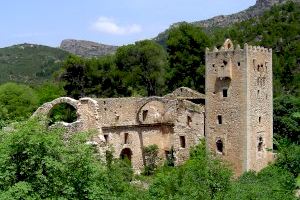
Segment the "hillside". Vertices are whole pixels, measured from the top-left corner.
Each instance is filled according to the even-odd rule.
[[[118,47],[117,46],[107,45],[89,41],[82,40],[66,39],[61,42],[60,48],[64,50],[73,54],[85,57],[96,57],[111,54],[115,52]]]
[[[203,28],[206,32],[210,32],[217,28],[221,28],[228,27],[236,23],[242,22],[253,18],[256,18],[263,15],[265,11],[269,10],[272,6],[285,3],[289,1],[290,0],[257,0],[255,5],[254,5],[250,7],[245,10],[229,15],[222,15],[218,16],[208,19],[199,21],[191,22],[191,24],[193,24]],[[161,33],[156,37],[153,39],[164,46],[164,44],[167,38],[169,29],[170,29],[177,26],[182,22],[178,22],[170,26],[170,28],[165,31]],[[291,0],[291,1],[300,3],[300,0]]]
[[[60,49],[46,46],[31,44],[21,44],[4,48],[0,48],[0,83],[11,81],[31,84],[43,81],[50,78],[53,72],[58,70],[62,61],[70,54]]]

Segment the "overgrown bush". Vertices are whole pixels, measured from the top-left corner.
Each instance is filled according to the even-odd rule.
[[[157,166],[159,159],[158,155],[159,151],[159,149],[157,145],[155,143],[154,145],[150,145],[146,147],[143,148],[143,153],[145,158],[145,162],[144,173],[142,174],[148,175],[152,175],[157,167]]]
[[[218,198],[222,199],[225,194],[225,192],[229,189],[231,184],[230,180],[232,176],[232,172],[220,161],[207,154],[204,141],[203,141],[192,150],[190,158],[186,163],[181,166],[173,168],[169,168],[169,170],[164,170],[156,175],[155,179],[149,190],[150,195],[158,199],[218,199]]]
[[[114,199],[118,198],[129,199],[136,199],[142,194],[137,194],[135,189],[129,183],[126,176],[124,175],[123,170],[118,163],[112,163],[112,167],[108,169],[100,161],[92,146],[86,143],[88,137],[88,133],[78,133],[71,137],[66,141],[63,140],[63,130],[57,129],[48,130],[35,120],[28,121],[16,124],[12,131],[0,131],[0,195],[1,199],[43,199],[47,198],[52,199]]]

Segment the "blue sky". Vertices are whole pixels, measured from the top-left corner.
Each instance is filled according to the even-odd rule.
[[[235,13],[255,4],[255,0],[146,0],[109,0],[105,1],[97,0],[10,0],[4,1],[0,2],[0,47],[3,47],[26,42],[29,43],[42,44],[57,47],[63,39],[80,39],[89,40],[106,44],[121,45],[131,43],[138,40],[152,38],[175,22],[184,21],[190,22],[210,18],[217,15]]]

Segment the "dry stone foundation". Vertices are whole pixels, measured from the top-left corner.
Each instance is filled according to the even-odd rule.
[[[242,50],[239,46],[234,47],[230,40],[226,40],[222,49],[206,50],[206,95],[185,87],[178,88],[174,92],[163,97],[139,97],[117,98],[83,98],[76,100],[64,96],[44,104],[35,112],[33,116],[49,116],[54,106],[63,103],[69,104],[76,109],[78,118],[74,123],[58,123],[68,129],[69,134],[76,131],[94,130],[95,134],[90,143],[97,146],[100,153],[104,155],[106,151],[111,151],[116,158],[122,158],[127,157],[131,162],[136,173],[140,173],[143,169],[145,162],[145,158],[143,154],[143,148],[154,144],[159,147],[160,162],[163,163],[167,158],[174,157],[174,164],[179,165],[189,158],[189,149],[197,144],[205,137],[208,148],[213,153],[228,161],[232,166],[237,175],[247,170],[259,170],[267,165],[273,159],[272,148],[272,129],[273,125],[272,118],[272,51],[261,47],[253,47],[246,44]]]

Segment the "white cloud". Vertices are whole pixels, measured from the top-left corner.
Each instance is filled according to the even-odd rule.
[[[125,35],[137,33],[141,32],[142,30],[141,26],[137,25],[138,24],[133,24],[125,26],[118,25],[113,19],[105,17],[99,17],[92,25],[92,29],[99,32],[111,34],[116,35]]]

